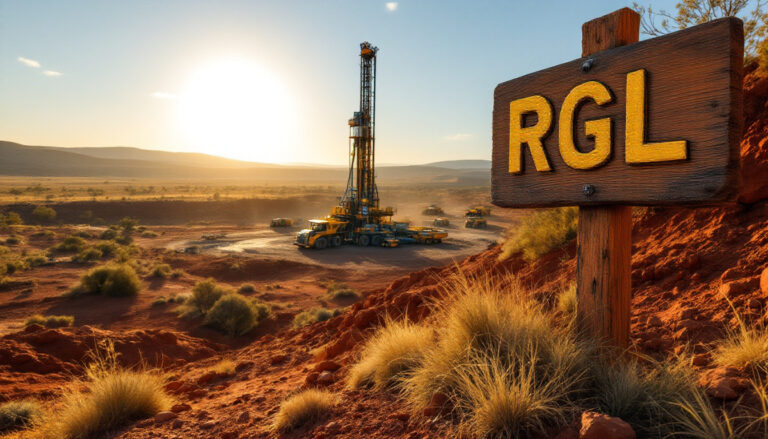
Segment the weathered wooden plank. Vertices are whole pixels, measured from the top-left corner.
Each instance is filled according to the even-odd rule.
[[[743,69],[743,31],[741,21],[735,18],[724,18],[661,37],[618,47],[632,41],[631,34],[637,32],[637,25],[629,11],[618,11],[613,18],[602,17],[583,26],[584,54],[599,46],[611,48],[570,62],[500,84],[494,92],[492,194],[494,204],[505,207],[533,207],[575,205],[612,205],[715,204],[731,200],[736,192],[742,114],[741,89]],[[574,169],[565,164],[559,150],[558,119],[566,96],[573,87],[588,81],[598,81],[608,88],[614,100],[603,107],[585,99],[576,109],[574,123],[574,141],[579,152],[588,152],[594,148],[594,142],[586,137],[584,121],[611,117],[611,147],[609,156],[603,165],[587,170]],[[633,165],[625,163],[627,73],[645,70],[646,111],[644,140],[648,142],[683,140],[687,142],[687,158],[683,160]],[[537,172],[529,146],[522,145],[522,173],[510,174],[510,102],[534,95],[542,95],[552,103],[552,128],[543,141],[543,148],[551,168],[551,172]],[[591,67],[585,72],[581,69],[586,59],[592,59]],[[525,126],[536,125],[536,117],[525,119]],[[603,25],[589,25],[601,20]]]
[[[631,299],[631,206],[584,206],[579,209],[577,260],[577,312],[578,322],[582,331],[596,338],[608,341],[612,347],[625,348],[629,346]],[[604,50],[636,42],[639,38],[640,15],[626,7],[618,11],[585,23],[582,27],[582,56],[589,56]]]

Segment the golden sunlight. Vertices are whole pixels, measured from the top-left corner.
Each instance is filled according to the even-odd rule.
[[[288,161],[294,132],[289,125],[291,104],[289,94],[277,78],[255,62],[243,58],[231,57],[211,62],[200,69],[188,80],[178,101],[178,118],[179,126],[190,145],[199,151],[241,160],[268,162]]]

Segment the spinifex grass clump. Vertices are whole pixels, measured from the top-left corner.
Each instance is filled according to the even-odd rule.
[[[10,401],[0,404],[0,434],[16,430],[29,428],[39,423],[42,417],[42,410],[40,406],[36,401],[30,400],[23,400],[19,401]]]
[[[36,314],[29,317],[25,322],[25,326],[29,326],[35,324],[40,325],[46,327],[53,328],[71,326],[74,324],[74,316],[64,315],[48,315],[44,316],[39,314]]]
[[[535,260],[554,249],[563,246],[576,237],[578,218],[578,208],[574,207],[563,207],[565,208],[548,209],[537,211],[524,218],[520,225],[510,228],[505,234],[505,240],[503,244],[500,259],[506,259],[515,253],[522,252],[524,258],[529,261]]]
[[[338,399],[336,395],[325,390],[309,389],[296,394],[288,398],[281,403],[279,410],[276,414],[273,421],[273,429],[280,431],[287,431],[317,420],[326,414],[330,412],[337,403]]]
[[[437,339],[433,347],[425,352],[423,361],[404,380],[403,389],[409,404],[419,412],[427,408],[436,392],[447,396],[464,429],[475,432],[480,436],[518,438],[542,433],[548,427],[568,423],[577,409],[577,401],[586,389],[590,349],[589,345],[577,341],[567,328],[558,328],[537,304],[530,299],[514,279],[472,279],[459,275],[446,286],[448,300],[440,303],[436,308]],[[506,285],[503,289],[500,280]]]
[[[147,418],[169,408],[174,400],[164,392],[162,376],[157,372],[140,367],[133,369],[122,368],[119,364],[117,354],[112,343],[106,342],[91,354],[91,360],[86,370],[86,377],[73,383],[64,395],[61,407],[55,412],[55,418],[43,428],[45,437],[53,437],[67,439],[84,439],[94,437],[137,420]]]
[[[337,315],[338,315],[338,310],[331,310],[323,308],[315,308],[302,312],[293,317],[293,327],[301,327],[318,322],[327,320]]]
[[[737,330],[729,330],[725,338],[718,342],[713,352],[713,361],[720,366],[747,367],[754,369],[768,369],[768,330],[762,325],[748,325],[738,313],[730,300],[726,299],[734,314],[737,324]]]
[[[423,359],[423,355],[433,345],[434,331],[429,327],[414,324],[407,321],[398,321],[388,320],[368,341],[360,356],[360,360],[349,372],[347,383],[348,387],[355,389],[370,383],[379,389],[401,383],[408,373],[416,368]]]

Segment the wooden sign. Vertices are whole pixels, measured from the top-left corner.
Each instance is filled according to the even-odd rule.
[[[505,207],[537,207],[575,205],[642,205],[719,203],[733,199],[736,191],[742,116],[743,26],[738,18],[724,18],[661,37],[600,51],[570,62],[499,84],[494,93],[493,134],[492,198],[495,205]]]

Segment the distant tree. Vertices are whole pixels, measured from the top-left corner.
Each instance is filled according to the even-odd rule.
[[[138,220],[133,218],[125,217],[119,221],[118,225],[122,228],[124,233],[132,233],[138,225]]]
[[[6,225],[19,225],[23,224],[23,221],[19,214],[15,212],[11,211],[12,212],[9,212],[4,216],[3,221]]]
[[[676,5],[676,15],[664,10],[654,10],[650,5],[646,7],[634,3],[633,8],[641,14],[641,29],[643,33],[652,36],[656,36],[704,23],[719,18],[731,16],[739,17],[744,22],[745,44],[745,61],[749,62],[759,57],[763,59],[768,58],[768,49],[764,43],[768,34],[768,12],[763,10],[767,0],[681,0]]]

